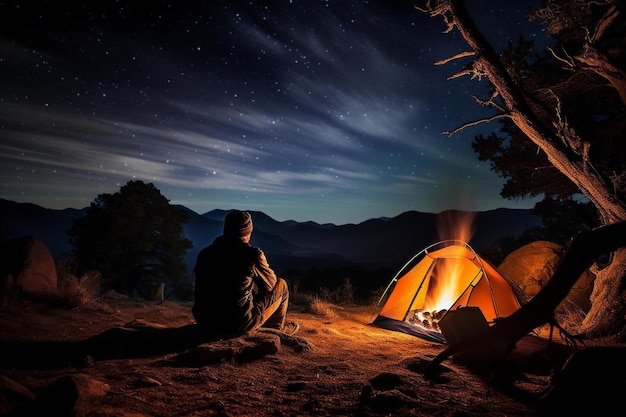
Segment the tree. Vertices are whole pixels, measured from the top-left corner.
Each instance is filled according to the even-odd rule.
[[[516,176],[505,185],[504,195],[521,196],[534,192],[566,199],[577,191],[594,206],[601,227],[626,221],[626,162],[623,157],[626,103],[626,74],[624,70],[626,51],[624,40],[626,25],[618,0],[583,2],[575,0],[547,0],[534,16],[543,19],[549,33],[558,40],[558,47],[549,49],[549,54],[530,60],[528,43],[501,55],[496,53],[472,20],[462,0],[438,0],[429,2],[419,10],[444,19],[448,32],[457,29],[471,49],[439,62],[443,64],[459,58],[471,57],[472,61],[453,77],[468,76],[488,79],[492,90],[490,96],[484,99],[474,97],[477,103],[496,110],[495,114],[487,118],[469,122],[449,132],[453,134],[468,126],[495,120],[506,120],[505,129],[512,136],[505,142],[492,136],[482,142],[484,158],[491,146],[493,166]],[[626,271],[626,248],[615,247],[606,265],[596,263],[593,268],[596,275],[591,301],[592,307],[582,324],[580,332],[588,337],[624,334],[626,306]],[[567,279],[552,285],[570,286]],[[560,298],[563,292],[551,292]],[[549,308],[554,303],[547,303],[542,307]]]
[[[188,221],[188,214],[181,209],[171,205],[155,186],[141,181],[130,181],[114,194],[100,194],[90,205],[85,216],[76,219],[68,233],[73,249],[73,254],[79,262],[81,270],[97,269],[102,273],[105,288],[111,288],[121,293],[130,294],[138,293],[146,296],[145,291],[154,283],[176,283],[186,279],[186,266],[183,255],[192,247],[191,241],[183,237],[183,224]]]

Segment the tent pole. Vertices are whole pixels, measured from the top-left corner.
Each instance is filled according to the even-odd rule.
[[[424,282],[428,281],[429,283],[432,278],[430,275],[434,268],[435,268],[437,260],[435,258],[424,275],[417,290],[414,293],[410,303],[409,302],[408,308],[404,315],[403,320],[403,321],[407,321],[408,316],[411,311],[411,308],[417,296],[420,292],[424,284]],[[429,279],[425,278],[429,276]]]

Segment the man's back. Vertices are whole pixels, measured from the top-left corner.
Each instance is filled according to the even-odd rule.
[[[258,257],[258,250],[241,240],[220,236],[209,246],[205,248],[199,253],[194,270],[196,278],[195,283],[195,300],[193,308],[194,315],[199,324],[218,330],[236,331],[242,326],[246,325],[252,318],[252,293],[253,289],[252,268]]]

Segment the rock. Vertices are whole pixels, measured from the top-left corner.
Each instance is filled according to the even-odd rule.
[[[402,384],[402,378],[397,374],[388,372],[384,372],[372,378],[369,382],[373,388],[380,391],[384,391],[393,389]]]
[[[370,407],[379,414],[395,414],[395,411],[403,407],[408,407],[414,409],[419,408],[419,399],[415,397],[412,397],[401,391],[395,389],[393,390],[378,392],[374,391],[369,399],[364,395],[362,396],[363,404]]]
[[[110,290],[109,290],[104,293],[104,297],[110,299],[125,300],[130,298],[127,295],[119,293],[112,289]]]
[[[26,405],[27,406],[35,401],[36,399],[35,395],[27,388],[4,375],[0,374],[0,415],[5,416],[11,415],[18,407]]]
[[[25,295],[43,295],[57,292],[57,275],[55,262],[47,245],[39,238],[32,236],[25,236],[5,241],[0,247],[0,275],[3,279],[2,295],[6,296],[17,291]]]
[[[162,383],[158,380],[154,378],[147,376],[142,376],[136,380],[134,385],[137,387],[155,387],[162,386]]]
[[[71,294],[77,292],[79,287],[79,278],[72,274],[64,274],[59,276],[57,286],[59,291],[64,294]]]
[[[189,366],[201,366],[228,361],[239,362],[248,362],[262,357],[267,355],[276,354],[280,349],[280,338],[274,335],[260,333],[241,336],[230,339],[214,341],[200,345],[194,348],[175,356],[173,360],[179,363]]]
[[[101,295],[101,273],[96,270],[89,270],[83,274],[80,278],[72,274],[64,274],[58,277],[58,282],[57,286],[60,293],[67,296],[77,295],[84,299],[94,299]]]
[[[61,377],[44,389],[33,406],[33,411],[28,415],[48,415],[53,409],[55,415],[64,416],[74,416],[79,417],[92,415],[94,400],[104,397],[110,389],[109,385],[83,374],[74,374]]]
[[[509,254],[498,268],[503,273],[513,280],[524,292],[528,298],[534,297],[548,281],[552,276],[564,252],[564,248],[556,243],[545,241],[537,241],[526,245]],[[569,305],[575,305],[586,313],[590,307],[589,297],[591,293],[595,277],[591,272],[587,271],[580,277],[566,298],[567,302],[561,304],[557,310],[563,311]]]

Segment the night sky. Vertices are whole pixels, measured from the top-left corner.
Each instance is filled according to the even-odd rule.
[[[465,78],[446,81],[466,60],[438,67],[433,63],[468,48],[458,34],[444,34],[444,22],[413,9],[423,0],[329,1],[312,0],[238,1],[100,1],[80,2],[0,0],[0,197],[56,209],[87,207],[100,193],[115,193],[131,179],[154,184],[172,204],[181,204],[201,214],[214,209],[261,210],[275,219],[351,224],[378,217],[392,217],[409,210],[435,213],[448,209],[484,211],[501,207],[530,208],[535,201],[506,201],[499,196],[502,182],[470,148],[473,135],[498,130],[497,122],[449,137],[442,133],[491,112],[477,106],[468,93],[485,96],[487,83]],[[525,13],[541,1],[471,0],[467,6],[499,50],[520,35],[539,40],[545,37],[538,22],[529,23]]]

